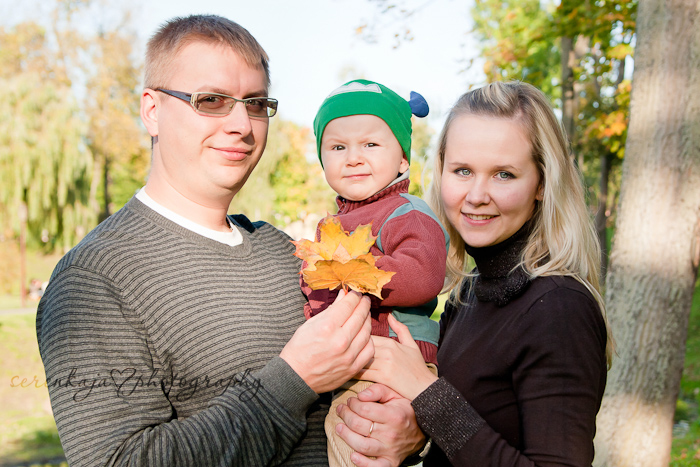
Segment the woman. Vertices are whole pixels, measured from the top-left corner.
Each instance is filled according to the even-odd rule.
[[[464,94],[451,111],[441,135],[431,194],[434,209],[448,229],[451,239],[447,276],[453,293],[441,318],[441,338],[438,356],[440,379],[428,372],[407,330],[395,320],[390,323],[402,342],[374,337],[375,359],[359,377],[385,384],[412,401],[418,423],[433,444],[423,465],[494,466],[590,466],[594,455],[595,420],[603,394],[612,347],[598,281],[600,250],[584,201],[584,193],[579,174],[568,151],[567,140],[544,94],[529,84],[514,82],[491,84]],[[466,252],[475,259],[476,269],[466,275]]]

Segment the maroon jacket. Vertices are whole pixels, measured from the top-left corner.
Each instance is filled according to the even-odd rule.
[[[395,307],[413,307],[422,305],[434,299],[440,292],[444,284],[446,257],[446,236],[441,225],[432,217],[411,204],[414,200],[404,196],[408,192],[409,180],[403,180],[362,201],[349,201],[340,197],[336,199],[339,209],[337,215],[345,231],[352,232],[360,225],[372,223],[372,234],[381,236],[376,240],[383,250],[374,245],[370,251],[373,255],[382,256],[376,263],[378,268],[396,273],[382,291],[383,301],[372,296],[372,335],[389,336],[387,314]],[[304,310],[307,319],[326,309],[334,300],[338,291],[312,290],[301,278],[302,291],[309,298]],[[427,342],[417,341],[426,362],[436,363],[436,346]],[[316,239],[321,238],[317,229]]]

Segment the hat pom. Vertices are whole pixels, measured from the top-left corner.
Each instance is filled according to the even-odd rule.
[[[410,106],[413,115],[422,118],[428,115],[429,111],[429,107],[427,102],[423,96],[416,92],[412,91],[410,93],[410,99],[408,102]]]

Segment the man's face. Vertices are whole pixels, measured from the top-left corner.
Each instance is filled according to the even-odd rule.
[[[189,103],[161,92],[147,91],[154,104],[150,118],[144,120],[151,136],[157,137],[154,144],[152,177],[160,177],[159,184],[165,183],[188,199],[203,206],[212,207],[218,200],[229,199],[239,191],[258,162],[265,147],[268,128],[268,118],[249,117],[243,103],[237,102],[229,116],[210,116],[196,113]],[[264,71],[251,68],[230,47],[202,42],[193,42],[184,47],[171,63],[166,89],[188,93],[199,92],[211,92],[229,95],[239,99],[267,96],[266,77]]]

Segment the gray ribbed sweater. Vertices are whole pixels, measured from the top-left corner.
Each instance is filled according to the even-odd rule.
[[[164,218],[134,198],[124,208],[103,222],[58,263],[37,312],[37,333],[59,435],[70,465],[179,465],[210,466],[287,464],[292,465],[327,465],[323,419],[326,409],[302,379],[277,355],[303,320],[304,298],[298,287],[299,260],[293,256],[294,248],[287,236],[266,223],[250,223],[243,215],[231,218],[242,229],[243,244],[233,247],[202,237]]]

